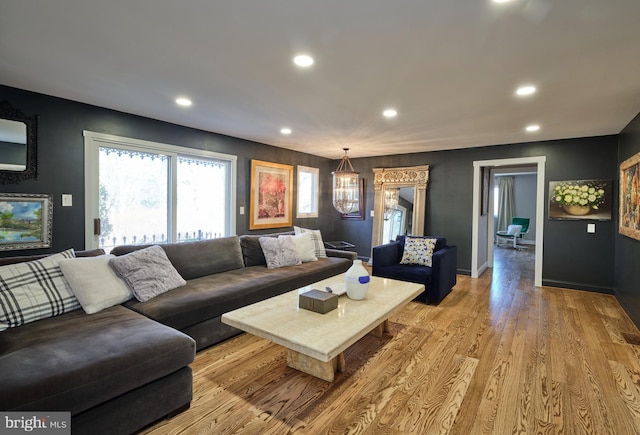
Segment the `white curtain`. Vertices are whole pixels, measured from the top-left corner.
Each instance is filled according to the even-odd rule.
[[[508,225],[510,225],[515,212],[515,201],[513,189],[513,177],[502,176],[498,178],[499,183],[498,202],[497,230],[507,230]]]

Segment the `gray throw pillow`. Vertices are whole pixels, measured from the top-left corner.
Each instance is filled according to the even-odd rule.
[[[300,258],[297,252],[293,241],[289,238],[260,237],[259,241],[262,247],[267,264],[267,268],[272,269],[278,268],[286,266],[298,265],[302,263]]]
[[[139,301],[144,302],[158,295],[186,284],[186,282],[180,275],[172,264],[168,259],[164,250],[158,244],[144,249],[138,250],[128,254],[109,260],[109,264],[120,277],[127,283],[133,294]]]

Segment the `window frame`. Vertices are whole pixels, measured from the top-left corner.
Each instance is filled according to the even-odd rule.
[[[226,162],[229,166],[227,177],[227,191],[228,203],[225,208],[226,230],[227,235],[236,235],[236,219],[235,212],[237,191],[236,187],[237,169],[237,156],[192,148],[105,134],[93,132],[84,130],[83,134],[84,138],[85,202],[85,249],[95,249],[99,247],[99,237],[94,234],[94,219],[99,218],[99,147],[106,147],[134,151],[148,152],[163,154],[170,157],[168,180],[169,185],[168,204],[168,232],[171,243],[177,239],[177,229],[174,223],[177,215],[177,176],[177,156],[192,156],[196,158],[206,158],[220,160]]]
[[[319,168],[299,165],[297,167],[297,190],[296,213],[296,218],[319,218]],[[312,209],[314,205],[316,210],[308,213],[300,211],[301,198],[301,194],[303,190],[301,184],[301,173],[307,173],[312,174],[313,180],[311,190],[309,194],[312,199]]]

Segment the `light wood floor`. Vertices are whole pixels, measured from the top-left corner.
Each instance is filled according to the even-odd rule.
[[[413,302],[391,318],[391,331],[380,338],[366,336],[345,353],[347,369],[332,384],[287,368],[284,349],[247,333],[197,354],[194,364],[194,398],[190,409],[170,420],[161,421],[144,433],[153,434],[258,434],[315,433],[466,434],[635,434],[640,433],[640,346],[627,344],[622,334],[640,335],[613,296],[570,290],[533,286],[532,247],[528,252],[504,248],[496,249],[496,266],[477,280],[458,275],[458,284],[438,307]]]

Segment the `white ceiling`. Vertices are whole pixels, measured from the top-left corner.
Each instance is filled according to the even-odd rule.
[[[349,147],[351,158],[576,137],[617,134],[640,110],[640,0],[516,0],[500,5],[487,0],[216,0],[104,0],[0,0],[0,83],[25,89],[330,158],[340,159],[343,147]],[[311,54],[317,62],[305,71],[293,66],[292,57],[302,51]],[[538,93],[526,99],[513,96],[517,86],[530,83],[537,85]],[[173,103],[177,96],[191,97],[194,106],[184,109]],[[383,108],[395,107],[399,115],[391,121],[380,116]],[[534,134],[523,131],[527,124],[539,123],[542,129]],[[283,125],[294,129],[290,137],[279,134]]]

